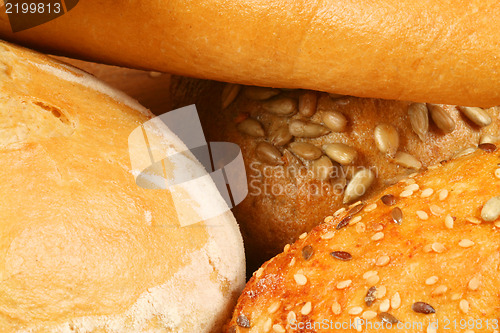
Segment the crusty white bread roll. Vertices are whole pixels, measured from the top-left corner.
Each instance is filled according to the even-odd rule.
[[[399,332],[403,333],[484,332],[498,332],[500,324],[498,315],[500,278],[498,272],[500,264],[500,152],[494,144],[486,144],[473,154],[440,164],[422,174],[406,179],[346,212],[340,212],[325,218],[324,223],[291,245],[287,245],[282,253],[266,263],[253,275],[240,299],[225,333],[303,332]]]
[[[375,1],[367,2],[334,0],[324,1],[315,0],[286,2],[274,0],[240,1],[207,0],[203,1],[99,1],[85,0],[60,18],[27,30],[12,34],[4,7],[0,7],[0,36],[7,39],[88,59],[123,65],[231,82],[264,86],[310,89],[357,96],[476,106],[500,105],[500,66],[497,55],[500,48],[500,34],[495,23],[500,17],[500,8],[495,0],[453,0],[445,2],[433,0]]]
[[[174,209],[174,193],[166,190],[144,189],[136,184],[129,154],[129,135],[152,117],[151,113],[130,98],[81,71],[30,51],[2,42],[0,48],[0,197],[0,332],[219,332],[244,284],[245,272],[242,240],[231,212],[183,228],[179,215],[185,212]],[[186,151],[185,145],[165,127],[148,139],[159,139],[174,152]],[[204,185],[205,197],[186,195],[185,199],[193,203],[188,213],[197,213],[196,205],[219,196],[214,184],[206,181]],[[186,152],[186,164],[177,166],[190,172],[202,167]]]

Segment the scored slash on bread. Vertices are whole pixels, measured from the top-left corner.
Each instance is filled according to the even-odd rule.
[[[363,325],[361,332],[437,332],[431,323],[449,320],[481,320],[485,325],[475,328],[475,332],[493,332],[493,321],[498,319],[498,297],[500,254],[500,180],[499,176],[500,152],[494,144],[485,144],[472,154],[435,165],[425,172],[402,180],[371,199],[325,218],[324,222],[308,234],[304,234],[292,245],[285,246],[283,253],[270,260],[254,273],[241,296],[226,332],[287,332],[300,323],[312,325],[327,320],[333,322],[330,327],[303,329],[308,332],[355,332],[355,329],[334,329],[334,324],[362,318],[365,322],[394,323],[392,329]],[[396,329],[396,323],[421,323],[420,327]],[[491,326],[486,329],[487,319]]]

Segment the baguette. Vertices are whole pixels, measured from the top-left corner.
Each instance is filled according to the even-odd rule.
[[[500,19],[500,8],[495,0],[410,1],[361,2],[355,1],[297,1],[285,3],[277,0],[237,1],[210,0],[206,1],[99,1],[85,0],[64,15],[52,21],[24,31],[12,33],[3,4],[0,16],[0,36],[9,40],[48,50],[101,62],[250,85],[290,88],[302,88],[357,96],[486,107],[500,104],[500,63],[496,57],[500,48],[500,34],[495,23]]]
[[[500,226],[500,170],[498,165],[500,152],[494,144],[487,144],[473,154],[445,163],[412,178],[408,178],[337,217],[327,216],[323,223],[292,245],[287,245],[282,253],[266,263],[254,273],[239,300],[232,319],[225,332],[365,332],[369,333],[380,332],[430,333],[441,332],[496,332],[499,326],[498,310]],[[412,195],[401,195],[411,187]],[[359,319],[364,320],[358,328],[354,323]]]

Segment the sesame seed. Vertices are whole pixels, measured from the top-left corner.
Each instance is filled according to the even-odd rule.
[[[390,257],[386,255],[383,255],[378,258],[376,262],[376,266],[386,266],[390,261]]]
[[[334,219],[334,217],[332,216],[327,216],[324,220],[325,223],[331,223]]]
[[[409,175],[408,178],[413,178],[419,174],[417,173],[413,173]]]
[[[374,319],[377,315],[377,312],[369,310],[366,311],[365,310],[361,316],[363,319],[368,320]]]
[[[462,312],[466,314],[469,312],[469,307],[470,309],[469,302],[466,300],[462,299],[459,304],[459,307]]]
[[[466,220],[471,223],[478,225],[481,224],[481,220],[478,219],[474,217],[467,217]]]
[[[500,168],[499,168],[495,170],[495,177],[499,179],[500,179]]]
[[[466,330],[465,329],[464,333],[475,333],[475,331],[470,329]]]
[[[370,271],[368,271],[363,274],[363,278],[366,279],[367,279],[372,276],[377,275],[378,275],[378,271],[372,270]]]
[[[307,302],[302,308],[301,310],[301,314],[304,315],[308,315],[312,310],[312,306],[311,302]]]
[[[451,300],[458,300],[462,298],[462,294],[460,293],[454,293],[453,295],[452,293]]]
[[[441,201],[445,200],[448,196],[449,192],[447,191],[449,190],[443,189],[439,191],[439,200]]]
[[[290,244],[286,244],[284,247],[284,252],[287,252],[290,248]]]
[[[305,275],[301,274],[295,274],[294,277],[295,282],[299,285],[305,285],[307,283],[307,279]]]
[[[273,328],[272,326],[274,332],[279,333],[284,333],[286,332],[284,328],[279,324],[275,324],[274,326],[273,324]]]
[[[491,222],[497,220],[500,216],[500,196],[498,196],[490,199],[486,202],[482,209],[481,213],[481,217],[484,221]]]
[[[480,281],[477,277],[473,277],[469,282],[468,284],[468,288],[473,291],[474,291],[478,290],[480,285]]]
[[[374,234],[371,238],[373,241],[377,241],[383,239],[384,237],[384,233],[382,232],[378,232]]]
[[[413,191],[405,190],[402,193],[401,191],[400,197],[404,198],[409,197],[412,195],[413,195]]]
[[[500,228],[500,221],[496,221],[498,222],[494,222],[494,226],[497,228]]]
[[[363,312],[363,308],[359,306],[355,306],[357,307],[353,307],[348,310],[348,313],[351,315],[358,315],[362,313]]]
[[[357,216],[353,218],[349,223],[349,225],[353,225],[356,224],[361,221],[362,217],[361,216]]]
[[[375,285],[380,281],[380,277],[378,275],[374,275],[369,277],[366,279],[367,284],[370,285]]]
[[[419,210],[417,210],[416,213],[419,219],[420,218],[422,220],[426,220],[430,217],[428,215],[425,211]]]
[[[431,245],[432,250],[437,253],[441,253],[445,251],[446,249],[444,245],[438,242],[436,242]]]
[[[371,204],[365,208],[365,212],[370,212],[376,209],[377,208],[377,204],[376,203],[372,203],[374,204]]]
[[[421,198],[426,198],[431,196],[434,192],[435,191],[431,188],[426,188],[426,189],[422,191],[421,196]]]
[[[296,315],[294,311],[290,311],[287,316],[287,321],[288,323],[292,323],[296,321]]]
[[[307,232],[302,233],[299,237],[300,240],[301,238],[301,240],[306,238],[307,236]]]
[[[401,303],[401,298],[399,292],[397,292],[392,296],[391,301],[391,307],[394,309],[398,309],[400,307]]]
[[[268,311],[271,314],[275,313],[279,308],[281,304],[281,301],[277,301],[273,303],[269,306]]]
[[[386,312],[388,311],[390,307],[390,303],[389,299],[386,299],[382,301],[379,306],[379,311],[382,312]]]
[[[429,170],[434,170],[440,168],[442,165],[438,163],[439,164],[436,164],[429,166],[428,167]]]
[[[357,317],[354,318],[354,322],[356,330],[356,331],[361,332],[362,332],[363,328],[362,327],[363,324],[361,318]]]
[[[448,287],[444,285],[441,285],[437,287],[432,291],[431,295],[435,296],[442,295],[448,291]]]
[[[432,276],[427,279],[426,278],[425,284],[428,285],[433,285],[440,279],[436,276]]]
[[[296,258],[294,256],[290,261],[289,266],[291,267],[292,265],[293,267],[296,262]]]
[[[433,215],[438,216],[440,216],[445,213],[445,210],[442,208],[438,206],[433,204],[434,205],[430,205],[430,211]]]
[[[385,296],[387,292],[387,288],[386,287],[382,285],[383,286],[378,286],[374,294],[377,299],[381,299]]]
[[[346,280],[339,282],[336,287],[338,288],[336,289],[344,289],[350,286],[352,282],[352,280]]]
[[[475,243],[472,241],[468,239],[463,239],[459,242],[459,246],[464,248],[468,248],[473,246]]]
[[[272,322],[271,318],[268,318],[265,322],[263,326],[263,330],[265,333],[270,332],[270,331],[272,327]]]
[[[366,225],[364,223],[360,222],[355,225],[355,228],[356,232],[361,233],[365,232],[366,230]]]
[[[262,275],[264,270],[263,267],[260,267],[255,273],[256,278],[260,278]]]
[[[405,191],[411,191],[413,192],[419,190],[419,188],[420,188],[418,184],[414,183],[409,185],[404,188]]]
[[[339,315],[342,311],[341,305],[336,301],[334,301],[331,307],[332,311],[335,315]]]
[[[379,223],[376,223],[372,225],[372,229],[375,231],[381,231],[385,228],[384,227],[383,225]]]
[[[346,209],[347,208],[343,207],[334,212],[333,216],[336,217],[340,215],[342,213],[346,211]]]
[[[454,226],[454,220],[452,216],[451,215],[447,215],[445,218],[445,225],[448,229],[452,229]]]
[[[324,240],[328,240],[334,237],[335,233],[336,232],[331,231],[329,232],[328,232],[325,234],[321,235],[321,237],[320,238]]]
[[[358,200],[358,201],[350,205],[349,204],[349,209],[351,209],[358,206],[363,204],[364,203],[360,200]],[[358,210],[356,213],[359,212]],[[359,207],[362,208],[362,207],[363,206]]]
[[[432,248],[432,244],[428,244],[423,247],[423,251],[426,253],[429,253],[433,251]]]

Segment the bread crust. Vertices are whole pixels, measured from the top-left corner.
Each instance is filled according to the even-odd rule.
[[[180,228],[171,193],[166,190],[143,189],[136,184],[130,162],[128,139],[132,131],[151,118],[152,114],[132,99],[77,69],[28,50],[0,41],[0,173],[1,177],[0,232],[0,332],[219,332],[244,283],[245,265],[241,237],[231,213],[184,228]],[[172,150],[185,151],[185,145],[168,130],[161,138]]]
[[[363,326],[361,332],[437,332],[427,328],[430,322],[440,321],[438,332],[445,331],[447,326],[453,331],[493,332],[496,328],[491,325],[498,320],[498,289],[500,282],[497,272],[500,264],[499,249],[500,218],[496,209],[495,219],[487,222],[483,220],[486,205],[491,205],[495,196],[497,210],[500,184],[498,165],[500,151],[488,152],[480,149],[473,154],[447,162],[412,178],[406,179],[380,193],[354,212],[346,212],[336,217],[330,216],[320,225],[265,264],[253,275],[240,298],[226,332],[283,332],[287,331],[310,332],[357,332],[354,326],[339,328],[339,324],[352,322],[356,318],[366,318],[372,324],[381,324],[380,312],[388,313],[403,323],[420,323],[420,327],[414,326],[404,328]],[[305,328],[306,323],[319,323],[324,319],[332,323],[322,328]],[[287,324],[287,319],[296,318],[297,323],[304,323],[302,329],[294,328]],[[382,197],[393,194],[396,202],[390,206],[383,203]],[[394,222],[394,212],[399,208],[403,214],[399,224]],[[409,188],[415,189],[410,196],[401,197],[401,193]],[[366,299],[370,287],[375,287],[375,297]],[[471,320],[468,327],[455,326],[461,321]],[[349,215],[355,224],[343,223]],[[433,310],[416,302],[426,302]],[[336,251],[346,251],[349,255],[341,255]],[[247,318],[249,325],[243,327]],[[339,229],[339,223],[346,226]]]
[[[443,160],[447,160],[460,151],[475,147],[488,135],[496,137],[500,134],[499,108],[486,109],[492,120],[490,125],[482,127],[475,125],[454,106],[448,105],[443,106],[444,113],[449,115],[455,125],[452,133],[445,133],[437,127],[430,114],[428,130],[422,141],[412,127],[409,114],[409,102],[339,96],[331,97],[327,94],[308,91],[274,91],[275,97],[261,101],[248,97],[253,87],[242,87],[238,95],[226,109],[221,109],[223,92],[227,85],[184,78],[184,84],[178,83],[172,87],[175,98],[179,102],[185,92],[192,97],[190,103],[196,102],[209,141],[228,141],[236,143],[241,147],[247,171],[249,194],[233,211],[241,227],[246,246],[247,262],[251,271],[257,269],[262,263],[283,250],[283,246],[296,240],[299,235],[310,230],[326,217],[342,207],[346,208],[358,200],[364,200],[409,174],[420,171]],[[324,144],[340,143],[350,146],[357,154],[352,162],[342,165],[333,162],[332,177],[323,181],[316,179],[311,175],[317,156],[310,160],[302,158],[293,151],[290,143],[275,144],[281,155],[282,165],[276,165],[262,160],[257,153],[259,144],[265,142],[274,144],[273,135],[274,131],[281,126],[289,127],[291,122],[298,120],[325,126],[324,115],[338,112],[346,118],[347,122],[342,132],[331,132],[316,138],[292,137],[291,142],[302,142],[313,145],[322,152],[322,158],[326,158]],[[387,125],[396,129],[399,139],[397,151],[411,154],[422,166],[419,170],[398,164],[394,158],[380,151],[375,140],[375,130],[380,125]],[[290,97],[298,106],[301,96],[313,93],[318,97],[315,113],[309,117],[298,111],[289,116],[276,115],[266,111],[267,103]],[[347,191],[346,185],[352,180],[353,175],[363,168],[372,169],[376,178],[363,195],[344,204]],[[258,121],[264,130],[264,136],[257,137],[244,133],[239,127],[244,118]]]
[[[495,22],[500,18],[500,10],[495,0],[411,1],[374,1],[361,3],[357,1],[306,1],[284,2],[276,0],[238,1],[90,1],[81,2],[65,15],[42,25],[13,34],[4,9],[0,15],[0,37],[68,55],[77,56],[96,61],[244,84],[290,88],[302,88],[357,96],[486,107],[500,104],[500,65],[497,58],[500,38]]]

